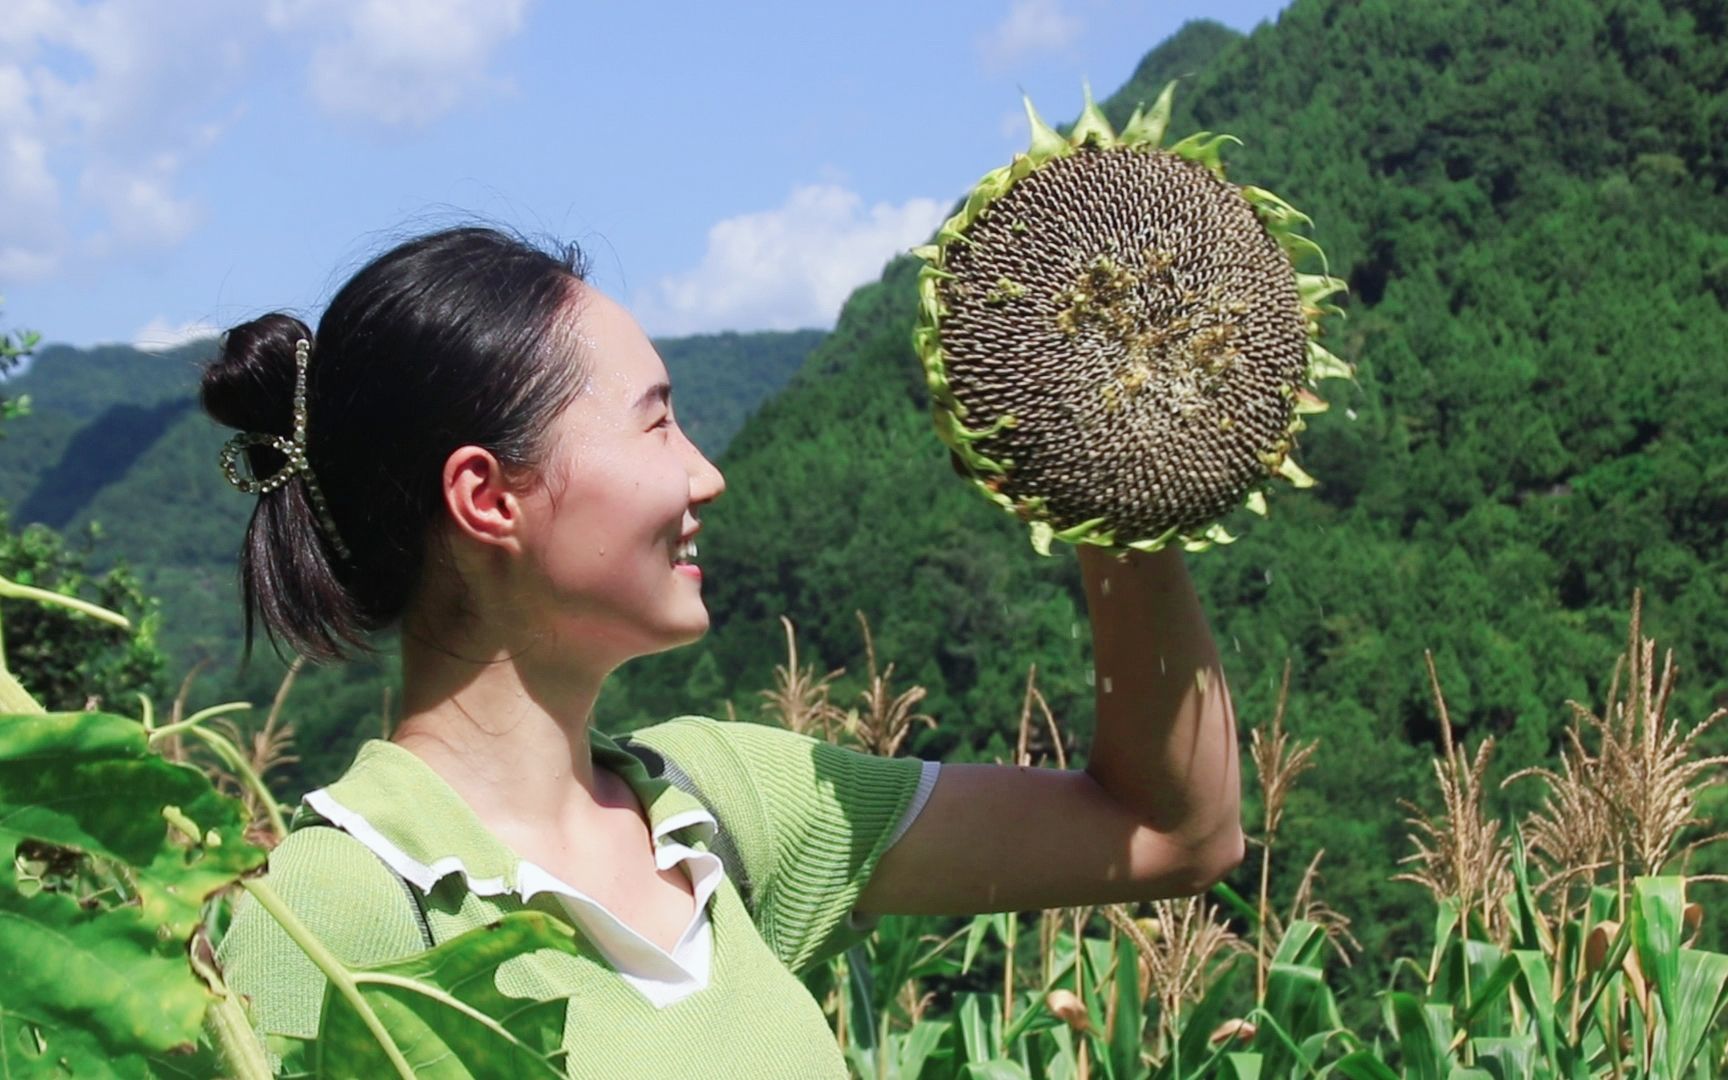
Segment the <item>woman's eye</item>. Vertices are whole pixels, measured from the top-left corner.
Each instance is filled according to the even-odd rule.
[[[669,413],[662,416],[652,427],[652,429],[667,429],[671,427],[672,423],[672,418]]]

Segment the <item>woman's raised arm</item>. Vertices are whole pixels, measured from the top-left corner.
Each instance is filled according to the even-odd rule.
[[[1079,551],[1094,641],[1097,729],[1084,772],[983,765],[945,765],[928,803],[904,837],[884,856],[858,906],[869,913],[954,913],[1041,908],[1184,895],[1202,890],[1236,866],[1242,858],[1237,740],[1228,688],[1203,610],[1177,549],[1119,558],[1086,546]]]

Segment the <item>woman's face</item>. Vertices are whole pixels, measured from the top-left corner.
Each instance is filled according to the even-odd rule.
[[[529,606],[541,607],[555,646],[608,668],[634,656],[661,651],[699,638],[710,619],[701,597],[701,571],[680,552],[698,528],[697,510],[724,490],[724,478],[683,433],[673,416],[667,372],[655,349],[627,311],[594,289],[584,289],[577,307],[570,362],[586,364],[590,373],[577,397],[558,419],[540,481],[523,493],[523,582],[518,594]]]

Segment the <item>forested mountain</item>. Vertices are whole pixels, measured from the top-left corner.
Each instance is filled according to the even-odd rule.
[[[1270,187],[1313,216],[1333,272],[1349,279],[1348,319],[1334,329],[1330,347],[1359,368],[1357,386],[1328,385],[1333,412],[1312,418],[1297,455],[1320,487],[1273,497],[1271,519],[1234,522],[1238,543],[1188,558],[1213,617],[1244,726],[1267,721],[1282,665],[1293,663],[1289,725],[1322,748],[1290,805],[1303,859],[1325,847],[1323,893],[1351,917],[1370,956],[1399,955],[1428,909],[1417,888],[1387,881],[1408,846],[1400,798],[1429,803],[1437,716],[1422,657],[1432,651],[1453,720],[1468,741],[1499,740],[1490,780],[1549,758],[1572,698],[1590,704],[1603,694],[1635,587],[1646,590],[1646,629],[1676,649],[1682,673],[1675,711],[1696,721],[1728,697],[1728,253],[1728,8],[1717,0],[1502,1],[1297,0],[1276,22],[1242,38],[1212,25],[1191,25],[1153,52],[1105,108],[1115,124],[1181,74],[1173,136],[1204,128],[1241,137],[1226,155],[1234,181]],[[802,663],[853,667],[835,695],[850,700],[863,664],[855,609],[872,619],[879,656],[931,692],[920,707],[942,721],[913,744],[923,756],[1007,756],[1030,662],[1061,718],[1083,732],[1091,721],[1084,619],[1073,557],[1036,558],[1021,529],[954,479],[928,421],[921,371],[912,351],[916,266],[904,258],[850,299],[836,329],[786,391],[758,412],[723,458],[730,489],[705,515],[703,558],[715,629],[704,643],[630,668],[602,709],[621,724],[692,710],[756,714],[785,648],[777,615],[797,621]],[[1495,796],[1510,814],[1527,801],[1529,784]],[[1046,115],[1076,103],[1042,102]]]

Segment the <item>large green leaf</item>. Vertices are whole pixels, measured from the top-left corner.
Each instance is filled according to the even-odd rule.
[[[1478,1066],[1494,1080],[1532,1080],[1543,1075],[1552,1076],[1552,1072],[1541,1067],[1539,1049],[1534,1036],[1517,1037],[1489,1037],[1472,1039],[1471,1044]]]
[[[1666,1009],[1671,1022],[1662,1034],[1660,1051],[1670,1076],[1678,1078],[1685,1074],[1703,1048],[1728,1002],[1728,956],[1719,953],[1683,948],[1678,950],[1678,980],[1676,989]]]
[[[894,1075],[900,1080],[918,1080],[923,1074],[926,1064],[951,1027],[948,1021],[925,1020],[919,1022],[908,1032],[891,1036],[891,1046],[894,1052],[893,1057]]]
[[[969,993],[961,995],[958,1011],[960,1022],[961,1042],[968,1062],[981,1064],[997,1059],[1000,1045],[1000,1015],[1001,1001],[998,995]]]
[[[1006,923],[1009,916],[1001,913],[987,913],[974,916],[966,935],[961,966],[961,973],[969,972],[987,931],[994,930],[998,941],[1006,944],[1010,938]]]
[[[570,928],[541,912],[523,911],[463,934],[428,951],[384,964],[355,970],[352,975],[362,997],[417,1076],[446,1080],[495,1077],[563,1077],[560,1048],[567,1005],[561,998],[542,1001],[506,996],[496,985],[497,969],[509,959],[540,948],[577,953]],[[327,987],[318,1038],[289,1057],[290,1064],[321,1078],[391,1076],[393,1070],[382,1044],[334,982]]]
[[[1634,881],[1632,921],[1634,944],[1643,970],[1663,1004],[1671,1000],[1678,987],[1680,942],[1683,936],[1684,882],[1680,877],[1640,877]]]
[[[1078,962],[1084,963],[1085,979],[1081,996],[1092,1025],[1085,1036],[1092,1049],[1094,1063],[1104,1080],[1117,1080],[1114,1073],[1114,1061],[1103,1038],[1103,1021],[1109,1011],[1103,991],[1114,964],[1114,954],[1108,941],[1084,936],[1079,944]]]
[[[1259,1054],[1248,1052],[1233,1052],[1225,1055],[1220,1063],[1218,1075],[1224,1080],[1261,1080],[1263,1060]]]
[[[264,853],[243,840],[244,816],[238,804],[219,795],[200,772],[167,762],[149,750],[142,727],[125,717],[91,713],[0,716],[0,1018],[0,1046],[41,1051],[41,1060],[79,1076],[142,1075],[141,1055],[188,1050],[197,1038],[210,995],[188,966],[186,949],[205,899],[263,861]],[[14,861],[26,841],[106,861],[126,893],[114,907],[108,897],[81,897],[52,888],[21,889]]]
[[[874,1050],[877,1042],[877,1018],[875,1002],[876,989],[869,957],[862,946],[854,946],[846,952],[845,1004],[849,1031],[854,1045],[866,1053]]]
[[[1448,949],[1451,945],[1460,923],[1460,913],[1457,901],[1451,898],[1444,898],[1438,903],[1434,928],[1434,943],[1429,968],[1430,978],[1438,977],[1443,968],[1443,960]]]
[[[1512,832],[1513,857],[1512,865],[1515,887],[1511,900],[1514,918],[1515,945],[1527,949],[1541,949],[1546,945],[1552,947],[1529,879],[1527,854],[1522,834],[1514,828]]]
[[[1462,1011],[1459,1024],[1465,1027],[1472,1027],[1476,1019],[1491,1007],[1503,1003],[1509,988],[1520,970],[1518,958],[1511,955],[1503,955],[1487,977],[1472,984],[1473,996],[1468,1008]]]
[[[1553,1076],[1567,1075],[1579,1056],[1569,1043],[1563,1046],[1551,988],[1551,970],[1544,955],[1536,950],[1514,949],[1510,957],[1518,964],[1518,973],[1512,985],[1535,1023],[1535,1031],[1547,1070]]]
[[[1272,959],[1274,963],[1318,967],[1327,943],[1323,928],[1314,922],[1303,920],[1297,920],[1292,922],[1279,942]]]
[[[1634,881],[1631,926],[1633,942],[1639,964],[1650,983],[1663,1028],[1671,1031],[1680,1017],[1680,944],[1683,936],[1684,880],[1678,877],[1640,877]],[[1677,1059],[1680,1049],[1678,1041],[1668,1038],[1660,1066],[1667,1077],[1679,1077],[1680,1069]]]
[[[1264,1020],[1270,1020],[1282,1037],[1264,1047],[1266,1075],[1283,1077],[1299,1066],[1303,1073],[1313,1064],[1310,1047],[1323,1046],[1326,1040],[1343,1026],[1322,966],[1327,940],[1323,929],[1313,922],[1295,920],[1279,943],[1268,976],[1266,997],[1261,1011]]]
[[[1134,943],[1125,933],[1117,936],[1114,979],[1115,1005],[1109,1037],[1109,1050],[1111,1061],[1111,1073],[1120,1080],[1135,1080],[1146,1071],[1140,1058],[1145,1022],[1144,1002],[1140,994],[1138,952]]]
[[[1331,1071],[1354,1080],[1398,1080],[1398,1075],[1373,1052],[1366,1050],[1357,1050],[1340,1059],[1331,1067]]]
[[[1400,991],[1391,991],[1385,997],[1388,1018],[1398,1040],[1402,1055],[1403,1074],[1415,1080],[1441,1080],[1448,1068],[1444,1042],[1437,1039],[1431,1023],[1433,1014],[1413,995]]]

